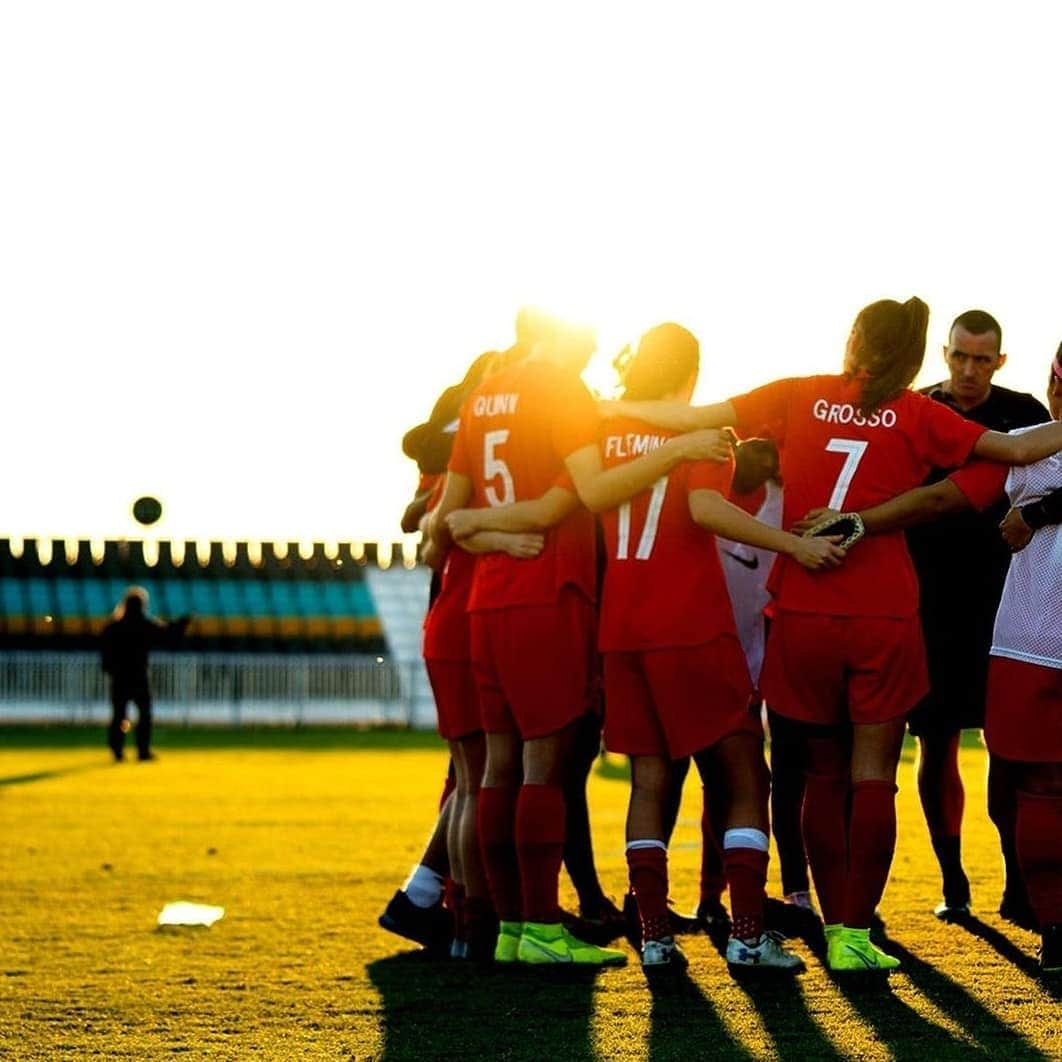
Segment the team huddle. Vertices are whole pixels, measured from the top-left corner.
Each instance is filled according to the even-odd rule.
[[[969,362],[945,400],[909,390],[925,354],[928,307],[915,299],[872,303],[855,318],[840,374],[780,380],[714,405],[690,406],[700,364],[699,341],[679,324],[659,324],[619,360],[623,399],[599,404],[579,379],[596,347],[592,333],[533,311],[520,312],[514,348],[479,359],[404,444],[423,471],[421,488],[403,523],[424,532],[424,558],[438,573],[424,629],[424,656],[452,766],[432,846],[380,919],[382,926],[458,957],[505,963],[623,965],[628,953],[611,945],[626,923],[596,882],[585,794],[586,775],[600,745],[631,760],[631,789],[626,828],[629,910],[647,975],[687,965],[675,935],[696,926],[721,935],[731,970],[799,972],[805,964],[765,918],[771,807],[787,903],[813,914],[807,865],[821,914],[827,967],[842,974],[896,969],[900,962],[870,939],[896,845],[896,774],[909,714],[926,713],[945,687],[923,635],[926,605],[903,530],[947,514],[1011,502],[1005,530],[1014,553],[983,659],[982,719],[921,725],[920,789],[945,888],[939,918],[960,918],[971,903],[958,849],[963,795],[954,762],[962,726],[984,726],[991,759],[1011,916],[1041,931],[1040,965],[1046,974],[1062,971],[1062,534],[1052,519],[1062,481],[1062,350],[1052,363],[1048,404],[1009,430],[992,430],[976,419],[962,386],[980,368],[978,340],[1001,341],[974,311],[952,326],[954,355]],[[693,921],[669,906],[668,848],[683,780],[692,760],[706,792],[700,905]],[[560,910],[557,883],[564,863],[580,897],[578,918]],[[772,736],[770,771],[764,755],[764,710]]]

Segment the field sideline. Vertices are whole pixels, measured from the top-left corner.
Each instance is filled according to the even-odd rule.
[[[931,916],[939,888],[914,785],[912,751],[906,750],[900,778],[900,845],[883,906],[891,948],[905,964],[887,987],[833,982],[806,942],[795,942],[810,967],[793,985],[734,982],[708,939],[689,939],[690,982],[653,997],[633,954],[628,968],[585,977],[522,969],[494,974],[465,965],[428,962],[376,926],[377,916],[421,850],[447,761],[438,740],[423,735],[342,731],[158,732],[158,763],[110,765],[100,731],[0,729],[0,1058],[150,1057],[419,1059],[448,1057],[553,1059],[736,1058],[845,1059],[1062,1058],[1062,992],[1035,977],[1034,936],[1002,922],[995,913],[1002,883],[995,834],[984,812],[983,752],[970,739],[961,753],[967,792],[966,858],[978,918],[967,928],[941,925]],[[622,830],[626,796],[625,770],[615,757],[594,774],[590,791],[599,866],[606,890],[618,898],[624,889]],[[695,902],[700,789],[690,780],[673,851],[673,895],[683,909]],[[210,930],[157,931],[154,920],[164,903],[179,898],[223,905],[227,916]],[[565,879],[562,900],[574,899]]]

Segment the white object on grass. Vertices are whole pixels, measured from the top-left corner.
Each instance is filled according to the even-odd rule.
[[[158,916],[157,922],[159,927],[168,926],[200,926],[209,927],[225,915],[225,907],[181,901],[167,903]]]

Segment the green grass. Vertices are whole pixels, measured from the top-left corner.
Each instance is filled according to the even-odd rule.
[[[983,752],[969,744],[962,752],[968,796],[966,855],[980,920],[967,929],[942,925],[930,915],[939,889],[915,794],[910,754],[901,768],[900,843],[884,905],[891,945],[905,965],[888,985],[853,986],[829,979],[810,947],[796,941],[810,968],[795,984],[735,983],[707,938],[689,940],[690,978],[667,993],[649,993],[638,965],[583,978],[536,970],[492,971],[427,960],[376,927],[376,917],[420,853],[447,761],[438,740],[417,734],[331,730],[159,731],[157,763],[110,765],[98,730],[2,729],[0,741],[0,1058],[139,1058],[172,1055],[218,1058],[712,1058],[943,1059],[977,1057],[1043,1059],[1062,1057],[1062,1013],[1058,991],[1036,979],[1033,937],[994,916],[1001,884],[995,835],[984,814]],[[622,825],[626,798],[625,770],[615,758],[590,783],[599,867],[608,892],[623,891]],[[673,893],[682,907],[695,901],[700,792],[691,780],[673,848]],[[222,904],[227,916],[210,930],[157,931],[154,920],[165,902],[180,899]]]

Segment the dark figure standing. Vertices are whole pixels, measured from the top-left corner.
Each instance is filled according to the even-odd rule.
[[[101,654],[103,671],[110,677],[110,693],[113,713],[108,732],[108,744],[117,762],[124,758],[124,742],[127,729],[127,706],[131,700],[138,709],[136,736],[139,761],[151,760],[152,705],[148,671],[148,655],[151,648],[175,644],[183,635],[191,617],[186,616],[168,624],[146,615],[148,593],[139,587],[131,587],[116,610],[116,618],[106,625],[101,636]]]

